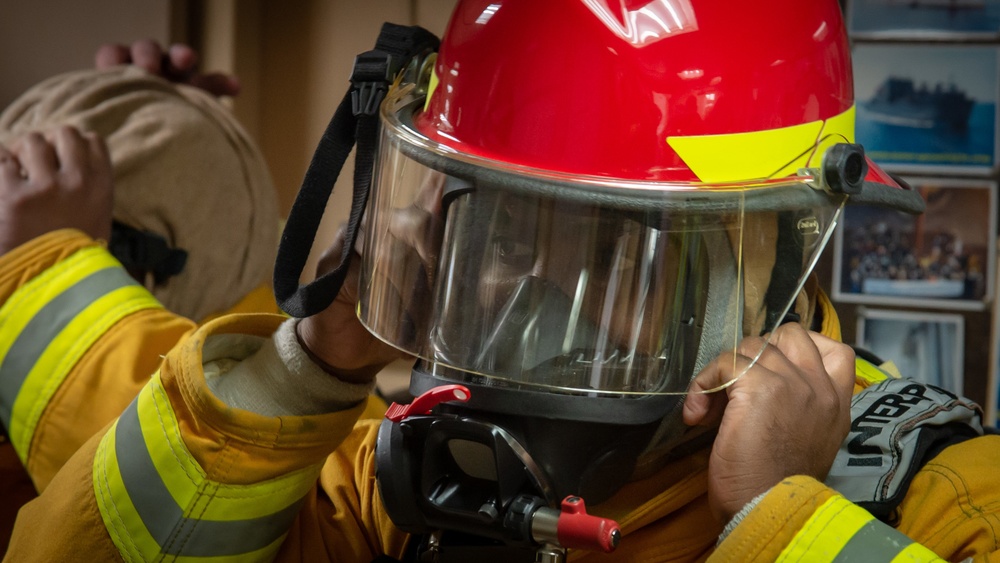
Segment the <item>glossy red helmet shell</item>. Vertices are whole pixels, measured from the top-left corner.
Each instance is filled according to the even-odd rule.
[[[668,138],[768,131],[829,119],[853,108],[850,52],[839,5],[835,0],[780,0],[769,2],[699,2],[695,0],[470,0],[460,2],[445,34],[435,68],[437,84],[415,125],[424,135],[452,149],[506,163],[572,174],[652,181],[702,181],[667,142]]]

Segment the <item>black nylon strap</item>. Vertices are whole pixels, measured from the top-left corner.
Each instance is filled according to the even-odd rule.
[[[387,23],[382,28],[375,50],[357,56],[351,79],[352,85],[340,103],[318,144],[291,210],[280,240],[273,278],[275,297],[281,309],[290,315],[301,318],[316,314],[330,305],[340,290],[346,277],[370,190],[378,133],[378,108],[392,79],[408,60],[424,51],[437,49],[439,41],[433,34],[417,26],[403,26]],[[355,143],[357,143],[352,204],[340,260],[335,269],[305,285],[299,283],[326,206],[337,178]]]
[[[404,63],[413,57],[425,51],[437,51],[440,45],[440,39],[429,31],[419,26],[404,26],[385,22],[382,27],[375,46],[376,50],[385,52]]]
[[[765,294],[766,315],[766,323],[762,331],[772,331],[780,324],[786,320],[779,318],[787,304],[787,298],[793,291],[802,273],[802,241],[796,230],[797,218],[793,212],[784,211],[777,214],[777,233],[775,262],[772,269],[770,284]],[[793,315],[795,311],[789,311],[789,315]]]
[[[140,230],[120,222],[113,220],[111,236],[108,245],[109,252],[117,258],[128,272],[142,281],[148,273],[152,275],[155,285],[160,285],[182,272],[187,262],[188,252],[179,248],[172,247],[164,237],[150,231]]]
[[[332,192],[334,184],[353,146],[357,121],[351,111],[350,91],[341,102],[320,140],[290,212],[279,245],[275,266],[273,283],[276,300],[283,311],[295,317],[305,317],[325,309],[333,300],[341,287],[347,271],[345,264],[354,240],[345,241],[345,251],[337,268],[304,286],[298,284],[307,260],[327,202]],[[351,223],[360,222],[360,213],[354,210],[361,207],[358,200],[360,170],[356,168],[354,197],[352,201]]]

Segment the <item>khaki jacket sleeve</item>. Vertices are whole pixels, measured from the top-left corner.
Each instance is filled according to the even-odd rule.
[[[194,324],[167,311],[142,287],[134,281],[101,244],[77,231],[64,229],[41,236],[0,257],[0,373],[0,414],[14,448],[38,489],[42,491],[70,456],[88,439],[120,413],[157,368],[162,357]]]

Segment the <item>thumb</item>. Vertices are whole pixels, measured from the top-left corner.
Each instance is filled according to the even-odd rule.
[[[727,354],[714,360],[699,373],[692,381],[685,399],[683,409],[683,421],[690,426],[713,426],[720,421],[728,400],[728,395],[725,391],[734,378],[734,362],[728,360],[737,358],[735,354]]]

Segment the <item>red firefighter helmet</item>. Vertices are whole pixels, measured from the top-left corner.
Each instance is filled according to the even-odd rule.
[[[471,500],[460,523],[475,520],[483,499],[526,488],[551,503],[569,493],[600,503],[632,476],[654,469],[684,430],[679,408],[697,373],[722,354],[735,353],[742,338],[768,333],[792,319],[811,327],[817,300],[807,281],[848,200],[869,200],[918,213],[922,202],[868,162],[853,140],[854,108],[848,44],[837,0],[778,0],[763,4],[701,0],[460,0],[436,56],[412,64],[381,106],[382,134],[365,230],[359,317],[374,334],[419,358],[409,387],[415,396],[446,382],[462,384],[467,403],[438,405],[403,429],[401,420],[384,421],[378,452],[380,467],[408,467],[413,458],[434,462],[379,478],[388,509],[397,523],[422,520],[443,528],[455,497]]]
[[[534,2],[484,1],[462,2],[453,16],[437,59],[429,104],[416,120],[417,128],[431,139],[455,150],[504,163],[572,174],[641,180],[721,182],[772,177],[824,136],[836,132],[850,139],[853,132],[853,91],[849,46],[836,2],[699,3],[696,11],[691,0]]]
[[[838,2],[786,0],[762,4],[681,0],[467,0],[457,6],[435,60],[425,61],[423,77],[395,85],[382,109],[383,132],[367,231],[360,317],[375,334],[429,362],[473,376],[565,393],[654,394],[684,393],[694,373],[745,336],[770,332],[792,312],[807,323],[812,311],[801,291],[848,198],[874,198],[914,211],[919,205],[853,145],[854,107],[849,47]]]

